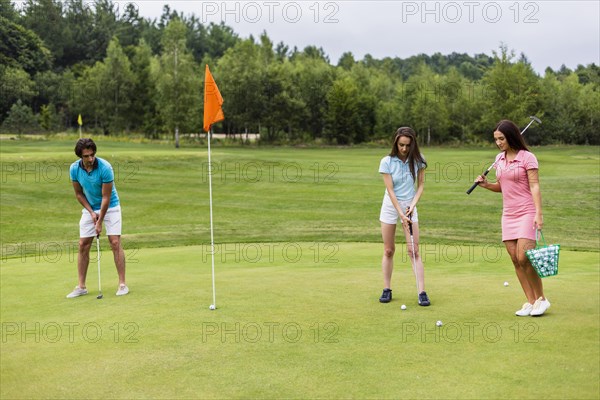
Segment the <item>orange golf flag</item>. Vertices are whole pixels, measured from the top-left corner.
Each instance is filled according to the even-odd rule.
[[[224,120],[224,115],[221,107],[223,103],[223,99],[215,82],[213,77],[210,72],[208,65],[206,65],[205,74],[204,101],[204,131],[209,132],[211,125],[217,122]]]

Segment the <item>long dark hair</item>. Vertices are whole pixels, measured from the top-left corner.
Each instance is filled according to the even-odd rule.
[[[93,150],[94,154],[96,153],[97,149],[95,142],[90,138],[82,138],[77,141],[77,142],[74,150],[76,155],[81,158],[82,157],[82,153],[84,149],[89,149]]]
[[[392,148],[389,156],[394,157],[399,157],[398,142],[401,137],[407,137],[411,139],[409,147],[408,157],[409,169],[414,181],[416,181],[415,163],[419,163],[424,165],[423,169],[427,167],[427,164],[420,151],[418,145],[415,131],[409,127],[402,127],[397,130],[395,134]]]
[[[523,150],[529,151],[529,150],[517,125],[513,122],[509,120],[501,120],[496,126],[494,132],[499,131],[504,134],[510,148],[516,151]]]

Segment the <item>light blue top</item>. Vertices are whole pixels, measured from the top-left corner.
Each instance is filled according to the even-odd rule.
[[[380,161],[379,173],[384,174],[390,174],[392,178],[394,191],[396,198],[400,201],[408,201],[412,200],[416,193],[415,186],[415,181],[411,175],[408,160],[404,162],[397,157],[387,156]],[[418,177],[418,171],[426,166],[423,163],[415,162],[415,176]],[[385,192],[385,196],[389,196],[386,188]]]
[[[88,173],[85,169],[82,160],[73,162],[70,167],[70,178],[72,182],[77,182],[81,185],[84,194],[88,202],[94,211],[100,211],[102,199],[102,184],[114,182],[113,183],[109,206],[111,208],[120,205],[119,199],[114,181],[114,173],[111,164],[106,160],[96,157],[92,170]]]

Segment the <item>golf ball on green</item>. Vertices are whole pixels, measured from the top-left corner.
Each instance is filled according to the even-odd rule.
[[[506,287],[510,285],[509,284],[508,282],[504,282],[504,286]]]
[[[402,304],[404,305],[401,305],[401,309],[404,310],[407,308],[406,305]]]
[[[212,303],[209,307],[210,310],[215,310],[216,309],[215,305],[212,305]]]
[[[443,324],[441,320],[439,320],[436,322],[436,326],[441,327]]]

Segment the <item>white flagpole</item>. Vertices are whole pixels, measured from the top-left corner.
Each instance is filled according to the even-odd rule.
[[[210,143],[211,141],[211,136],[212,126],[207,133],[208,143],[208,164],[209,186],[209,193],[210,215],[210,229],[211,245],[212,267],[212,279],[213,301],[209,309],[216,309],[216,302],[215,279],[215,248],[214,243],[213,220],[212,191],[212,174],[211,151]]]

